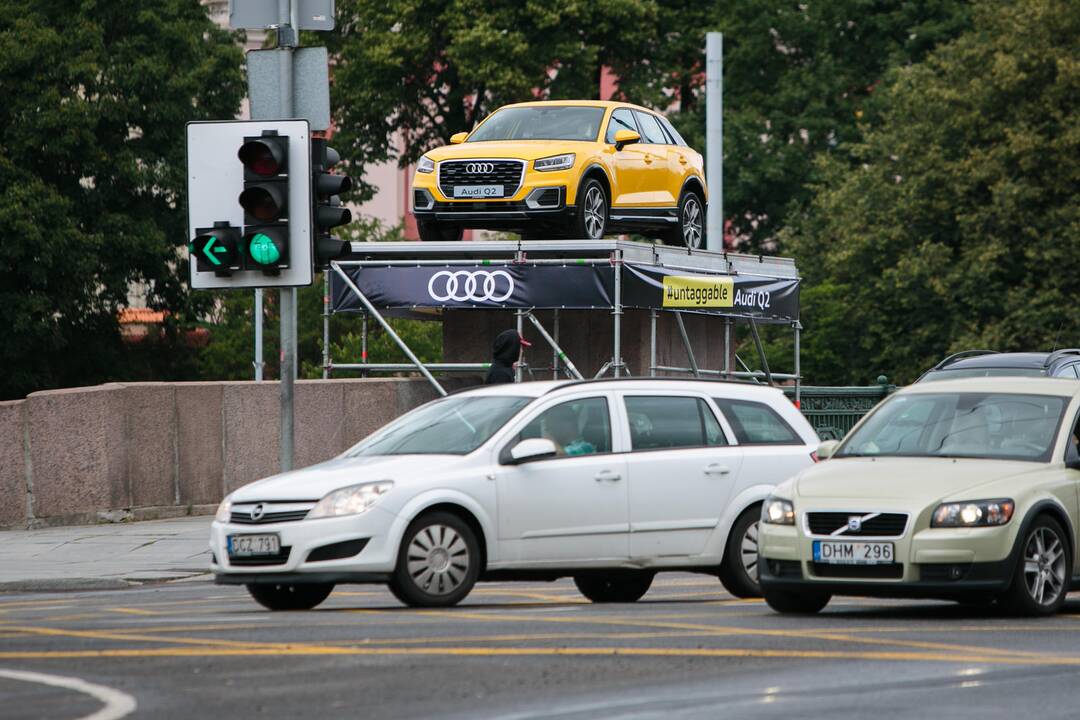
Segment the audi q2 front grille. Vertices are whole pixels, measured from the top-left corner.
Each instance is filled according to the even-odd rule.
[[[814,535],[849,537],[871,536],[878,537],[897,537],[903,534],[908,516],[902,513],[838,512],[808,512],[807,521],[810,532]],[[859,518],[858,529],[852,529],[851,518]]]
[[[512,197],[519,189],[523,179],[525,163],[523,160],[452,160],[440,162],[438,168],[440,189],[444,196],[450,199],[455,199],[455,186],[486,186],[499,185],[503,186],[502,198]]]

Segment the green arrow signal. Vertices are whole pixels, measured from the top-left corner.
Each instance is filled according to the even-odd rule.
[[[212,250],[211,249],[215,242],[217,242],[217,237],[211,236],[203,248],[203,254],[212,264],[221,266],[222,262],[210,253],[213,252],[225,252],[224,248],[219,246],[219,247]]]

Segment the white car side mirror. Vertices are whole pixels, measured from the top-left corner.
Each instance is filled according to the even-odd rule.
[[[510,458],[511,464],[519,464],[556,456],[558,451],[554,442],[546,438],[529,438],[521,441],[510,449]]]
[[[819,460],[825,460],[831,457],[839,446],[840,442],[836,440],[828,440],[820,443],[816,452]]]

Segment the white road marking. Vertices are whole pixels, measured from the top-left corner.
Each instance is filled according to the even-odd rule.
[[[126,716],[133,712],[137,706],[135,698],[127,694],[111,688],[91,683],[78,678],[24,671],[0,669],[0,677],[58,687],[89,695],[102,702],[105,706],[96,712],[79,720],[117,720]]]

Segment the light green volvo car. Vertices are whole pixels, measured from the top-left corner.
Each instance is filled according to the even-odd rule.
[[[1077,529],[1080,525],[1080,425],[1080,380],[993,377],[917,384],[890,397],[865,418],[840,442],[823,443],[817,454],[826,461],[810,467],[778,487],[764,504],[759,536],[759,578],[766,602],[780,613],[812,613],[821,610],[833,595],[942,598],[975,603],[999,602],[1011,612],[1023,615],[1048,615],[1060,609],[1070,589],[1080,589],[1080,569],[1076,562]]]

